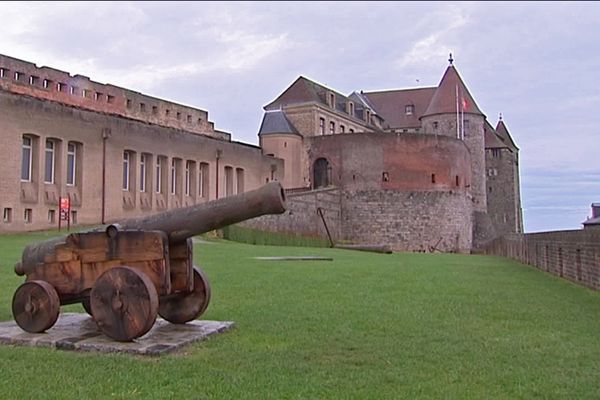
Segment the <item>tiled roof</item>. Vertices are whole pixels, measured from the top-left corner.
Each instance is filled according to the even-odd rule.
[[[493,148],[510,148],[498,135],[490,123],[486,119],[484,127],[484,141],[486,149]]]
[[[279,133],[287,133],[299,135],[298,131],[296,129],[293,125],[287,118],[282,110],[270,110],[265,112],[261,125],[259,132],[259,135]]]
[[[264,107],[265,110],[272,110],[280,108],[280,106],[289,104],[311,102],[315,102],[323,104],[327,104],[326,94],[329,92],[336,94],[336,101],[338,104],[340,99],[347,99],[346,96],[331,89],[317,83],[302,76],[301,76],[278,97],[275,100]]]
[[[518,148],[514,142],[505,125],[502,119],[500,119],[496,127],[496,131],[497,133],[503,140],[508,146],[510,148],[515,151],[518,151]]]
[[[374,107],[378,114],[385,119],[390,128],[416,128],[421,126],[419,119],[425,112],[437,88],[433,87],[422,88],[371,92],[363,93]],[[406,114],[406,105],[413,105],[414,107],[412,114]]]
[[[445,113],[456,113],[457,109],[457,95],[459,100],[458,105],[461,106],[464,113],[484,115],[479,108],[460,77],[454,66],[450,65],[447,69],[439,84],[437,89],[434,94],[428,107],[423,116]]]

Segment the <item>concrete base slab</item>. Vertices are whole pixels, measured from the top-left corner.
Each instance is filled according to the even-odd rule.
[[[112,353],[117,352],[144,355],[162,355],[179,349],[191,343],[207,339],[209,336],[227,331],[234,326],[234,322],[228,321],[223,322],[215,321],[194,320],[182,325],[172,324],[160,318],[157,319],[152,329],[145,335],[131,342],[117,342],[103,334],[89,315],[78,313],[62,313],[54,326],[44,333],[34,334],[23,331],[14,321],[0,322],[0,344],[47,347],[70,350],[108,352]]]

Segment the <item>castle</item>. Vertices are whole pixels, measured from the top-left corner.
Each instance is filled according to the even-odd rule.
[[[477,105],[451,61],[437,87],[342,94],[302,76],[266,107],[259,133],[259,147],[233,141],[230,134],[216,130],[206,111],[159,99],[116,86],[94,82],[88,78],[0,55],[0,126],[4,143],[0,156],[0,206],[4,211],[0,233],[56,227],[60,214],[59,203],[62,198],[70,199],[70,224],[98,224],[189,205],[250,190],[272,180],[280,181],[288,191],[290,211],[278,218],[263,218],[253,222],[255,226],[277,231],[323,235],[323,225],[315,216],[320,209],[336,240],[387,243],[395,250],[414,251],[438,250],[467,252],[498,235],[522,232],[518,163],[518,150],[502,119],[494,129]]]

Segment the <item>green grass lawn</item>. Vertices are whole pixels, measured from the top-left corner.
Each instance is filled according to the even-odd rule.
[[[182,353],[157,358],[72,352],[40,348],[0,346],[0,399],[52,398],[89,399],[119,398],[196,399],[397,399],[401,398],[500,399],[532,398],[597,399],[600,395],[600,294],[506,259],[482,256],[409,254],[390,255],[324,248],[265,247],[220,241],[195,246],[195,256],[210,278],[214,296],[204,319],[236,321],[234,330],[186,348]],[[0,320],[11,320],[10,304],[13,292],[24,279],[13,274],[13,268],[25,243],[43,238],[44,234],[0,237]],[[314,255],[333,257],[334,261],[257,261],[253,256]],[[80,311],[79,304],[67,309]]]

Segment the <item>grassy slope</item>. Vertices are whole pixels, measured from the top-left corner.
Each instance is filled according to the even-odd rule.
[[[107,355],[5,346],[0,347],[0,398],[157,398],[288,399],[505,398],[596,398],[600,390],[600,345],[597,337],[600,330],[600,294],[504,259],[477,256],[407,254],[386,255],[329,249],[254,246],[224,242],[196,245],[196,258],[212,280],[213,300],[204,318],[236,321],[235,330],[189,348],[182,354],[150,359],[123,355]],[[11,270],[25,242],[40,239],[36,236],[7,236],[0,238],[0,320],[10,320],[10,298],[21,280]],[[263,261],[252,257],[279,255],[329,255],[335,261]]]

